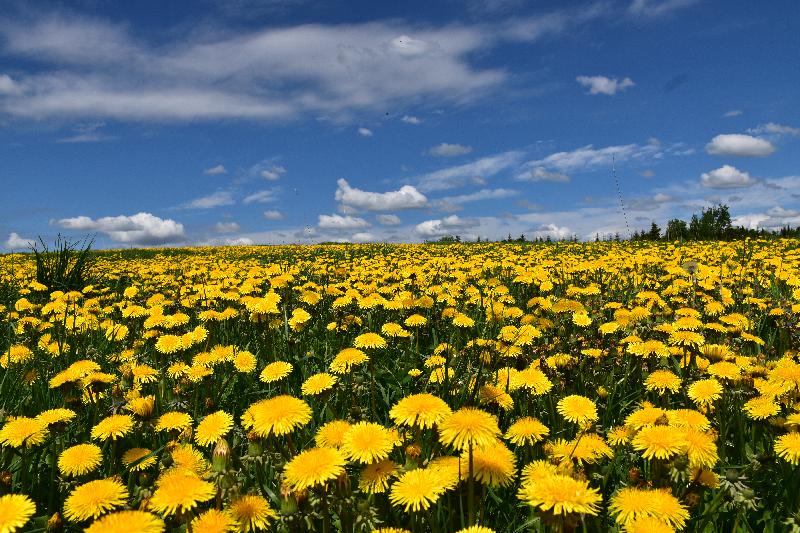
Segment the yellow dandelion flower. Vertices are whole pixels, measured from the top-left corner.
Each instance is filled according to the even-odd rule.
[[[180,432],[192,426],[192,418],[189,414],[180,412],[168,412],[159,417],[155,427],[156,431],[176,431]]]
[[[510,425],[504,436],[507,440],[516,445],[523,445],[527,444],[532,445],[542,440],[549,435],[549,429],[542,422],[535,418],[531,417],[522,417]]]
[[[411,511],[415,512],[428,509],[432,503],[436,502],[447,489],[447,485],[442,475],[435,470],[427,468],[418,468],[405,473],[393,484],[389,497],[392,504],[405,507],[406,512]]]
[[[530,478],[520,489],[519,498],[528,504],[543,511],[549,511],[556,515],[579,514],[597,515],[598,511],[598,505],[602,501],[602,497],[597,490],[590,487],[587,481],[581,481],[565,475],[551,474],[538,479]]]
[[[191,525],[191,530],[195,533],[228,533],[238,530],[237,523],[229,512],[211,509],[202,513],[192,520]]]
[[[100,448],[93,444],[79,444],[66,449],[59,455],[58,462],[59,469],[65,476],[79,476],[93,471],[102,463],[102,452]]]
[[[649,459],[654,458],[664,460],[670,459],[676,455],[684,452],[686,448],[686,442],[683,432],[669,426],[648,426],[639,431],[632,441],[633,448],[638,451],[641,451],[644,458]]]
[[[146,448],[133,448],[122,454],[122,463],[134,472],[143,471],[156,464],[156,458],[154,455],[150,455],[152,451]]]
[[[710,407],[715,401],[721,397],[723,390],[722,384],[713,378],[698,381],[689,386],[687,391],[689,398],[693,400],[698,406],[705,407]]]
[[[311,420],[312,412],[307,403],[300,399],[287,395],[281,395],[276,397],[259,401],[251,405],[242,416],[242,424],[246,429],[250,429],[257,435],[263,438],[272,434],[281,436],[291,432],[295,429],[304,425]]]
[[[344,471],[344,466],[346,462],[345,456],[335,448],[311,448],[301,452],[286,464],[284,471],[284,481],[293,491],[299,491],[323,485],[328,481],[338,478]]]
[[[119,533],[123,532],[134,533],[162,533],[165,529],[165,525],[162,519],[148,512],[137,510],[125,510],[105,515],[92,523],[85,531],[85,533]]]
[[[245,495],[232,502],[229,506],[228,510],[232,516],[239,524],[240,531],[250,532],[268,529],[270,521],[276,519],[278,516],[274,510],[270,508],[268,501],[262,497],[257,495]]]
[[[800,433],[794,431],[779,437],[775,440],[774,450],[776,454],[781,458],[793,465],[800,464]]]
[[[4,533],[12,533],[23,527],[36,512],[36,505],[28,496],[21,494],[8,494],[0,497],[0,530]]]
[[[500,433],[496,418],[490,414],[479,409],[468,407],[464,407],[446,417],[439,425],[439,439],[443,444],[452,446],[457,449],[462,450],[472,447],[479,447],[491,444]]]
[[[388,347],[386,341],[377,333],[368,332],[357,336],[354,342],[354,346],[357,348],[370,348],[379,349]]]
[[[390,411],[390,416],[395,423],[411,427],[417,426],[423,429],[430,428],[440,423],[453,412],[445,401],[431,394],[425,393],[421,393],[408,396],[400,400],[394,405]]]
[[[267,365],[262,371],[259,378],[262,382],[271,383],[279,381],[289,375],[293,368],[292,364],[284,361],[277,361]]]
[[[312,375],[304,381],[301,387],[301,391],[303,395],[312,396],[321,394],[333,388],[333,386],[337,383],[338,379],[336,376],[324,372]]]
[[[164,474],[159,478],[158,485],[150,500],[150,508],[164,515],[170,516],[180,512],[186,512],[191,510],[201,503],[208,501],[216,495],[216,489],[215,485],[200,478],[195,475],[181,471],[175,471]]]
[[[133,427],[133,419],[128,415],[118,415],[114,414],[105,418],[92,428],[91,435],[93,439],[100,440],[115,440],[120,437],[127,435]]]
[[[24,417],[17,417],[6,422],[0,430],[0,442],[5,445],[18,448],[21,447],[29,447],[40,444],[48,437],[48,429],[47,425],[44,421],[32,418]]]
[[[495,487],[505,487],[513,482],[516,472],[516,456],[501,441],[497,440],[491,444],[476,449],[473,453],[473,474],[476,479],[486,486]],[[463,451],[460,458],[461,464],[460,468],[464,472],[469,472],[469,451]]]
[[[344,436],[348,430],[352,427],[350,423],[344,420],[334,420],[327,423],[318,429],[315,437],[315,441],[318,447],[329,447],[340,448],[344,442]]]
[[[351,426],[344,435],[341,451],[350,459],[366,465],[388,457],[394,447],[395,437],[388,429],[379,424],[362,421]]]
[[[64,515],[69,521],[80,522],[91,518],[95,518],[117,507],[125,505],[128,496],[128,492],[125,486],[115,479],[101,479],[88,482],[75,488],[64,502]]]
[[[679,391],[681,386],[681,380],[678,376],[671,372],[666,370],[656,370],[647,377],[645,381],[645,388],[649,391],[656,391],[662,394],[666,391],[669,391],[675,393]]]
[[[338,353],[330,363],[330,369],[333,373],[340,374],[347,374],[355,367],[367,362],[369,358],[364,352],[356,348],[345,348]]]
[[[388,488],[390,480],[398,476],[399,469],[398,465],[389,459],[384,459],[365,466],[361,473],[359,480],[359,489],[370,494],[384,493]]]
[[[584,426],[599,419],[596,406],[594,402],[588,398],[578,395],[569,395],[558,401],[557,408],[558,412],[568,421]]]
[[[218,411],[208,415],[198,424],[194,434],[195,442],[201,446],[209,446],[214,444],[228,433],[233,426],[234,420],[231,415],[223,411]]]
[[[59,424],[72,421],[77,415],[75,412],[70,409],[62,408],[57,408],[44,411],[39,414],[35,418],[47,425]]]

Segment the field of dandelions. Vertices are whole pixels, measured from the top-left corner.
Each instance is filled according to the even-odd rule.
[[[800,244],[796,239],[726,243],[656,243],[301,246],[94,251],[85,287],[45,286],[30,254],[0,255],[0,532],[27,531],[156,532],[162,531],[399,532],[647,531],[800,531],[800,325]]]

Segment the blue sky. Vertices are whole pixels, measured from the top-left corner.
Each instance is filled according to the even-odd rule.
[[[592,2],[527,2],[520,0],[445,0],[434,2],[318,2],[299,0],[203,2],[0,2],[0,173],[4,198],[0,212],[0,245],[18,249],[35,237],[95,235],[98,247],[341,241],[420,241],[454,233],[468,239],[513,235],[592,238],[627,230],[610,168],[614,157],[631,230],[689,215],[722,201],[740,225],[771,228],[800,225],[800,6],[796,1],[616,0]]]

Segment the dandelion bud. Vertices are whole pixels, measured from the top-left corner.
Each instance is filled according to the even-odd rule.
[[[63,526],[63,522],[59,513],[56,512],[48,519],[46,527],[46,531],[60,531]]]
[[[220,438],[217,442],[212,455],[212,466],[214,471],[220,473],[224,472],[227,467],[228,460],[231,454],[230,446],[224,438]]]

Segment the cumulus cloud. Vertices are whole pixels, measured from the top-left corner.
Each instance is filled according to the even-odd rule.
[[[479,221],[472,219],[465,219],[461,218],[456,215],[451,215],[440,219],[426,220],[416,225],[414,231],[419,235],[423,237],[438,237],[450,235],[460,231],[475,227],[479,225]]]
[[[573,235],[573,233],[568,226],[559,226],[554,223],[549,223],[547,224],[543,224],[535,228],[530,232],[530,236],[534,238],[541,238],[543,239],[549,237],[552,239],[557,240],[565,239]]]
[[[146,212],[141,212],[130,216],[122,215],[95,219],[85,216],[61,219],[55,222],[59,226],[66,229],[81,231],[98,231],[105,234],[115,242],[127,244],[148,245],[156,245],[182,242],[185,238],[184,225],[171,219],[163,219]]]
[[[585,87],[589,89],[589,94],[595,95],[599,94],[612,95],[625,90],[635,85],[633,81],[627,77],[621,80],[617,78],[609,78],[605,76],[577,76],[576,81]]]
[[[183,209],[205,209],[214,208],[222,206],[233,205],[235,202],[232,193],[229,191],[218,191],[209,195],[192,200],[182,205]]]
[[[766,134],[785,135],[800,136],[800,128],[785,125],[769,122],[771,123],[762,124],[748,130],[748,132],[755,134]]]
[[[396,226],[401,224],[401,219],[397,215],[391,214],[381,214],[376,217],[378,223],[384,226]]]
[[[221,164],[208,168],[204,170],[204,174],[213,176],[217,175],[221,175],[227,173],[226,168]]]
[[[282,175],[286,173],[286,169],[281,166],[273,166],[266,169],[261,170],[259,174],[261,177],[269,181],[275,181],[279,180]]]
[[[366,137],[370,137],[373,136],[373,132],[371,129],[364,127],[359,127],[357,131],[359,135]]]
[[[283,213],[277,210],[268,210],[263,213],[264,217],[268,220],[276,221],[278,220],[282,220],[284,217]]]
[[[762,157],[770,155],[775,151],[775,147],[769,142],[763,139],[743,134],[721,134],[714,137],[706,146],[707,153],[714,155],[750,157]]]
[[[343,216],[335,214],[331,215],[318,215],[318,226],[323,229],[342,230],[353,229],[357,229],[369,227],[369,223],[365,220],[361,218],[352,216]]]
[[[472,162],[435,171],[417,177],[418,187],[422,192],[429,192],[449,189],[458,187],[468,184],[484,184],[486,178],[493,176],[518,164],[525,154],[520,151],[509,151],[478,159]]]
[[[219,222],[215,224],[214,229],[217,233],[234,233],[239,231],[240,227],[236,222]]]
[[[741,171],[734,167],[729,165],[724,166],[701,175],[700,180],[701,184],[705,187],[719,189],[748,187],[753,185],[758,182],[746,172]]]
[[[417,125],[422,123],[421,119],[415,116],[409,115],[404,115],[401,119],[401,121],[408,124]]]
[[[36,243],[33,239],[21,237],[18,233],[12,232],[7,239],[4,244],[5,248],[13,250],[18,249],[27,249],[33,246]],[[0,82],[2,82],[1,78]]]
[[[335,199],[343,205],[358,209],[365,209],[371,211],[385,211],[421,208],[428,206],[428,200],[425,195],[419,192],[416,187],[409,185],[402,186],[399,190],[382,193],[364,191],[350,186],[346,179],[338,179]]]
[[[529,181],[536,182],[540,181],[563,182],[569,182],[570,178],[568,175],[561,172],[557,172],[549,171],[541,167],[535,167],[526,173],[519,174],[514,178],[520,181]]]
[[[428,154],[441,157],[452,157],[471,153],[473,149],[469,146],[458,144],[442,143],[429,149]]]
[[[273,189],[264,190],[258,191],[248,195],[242,200],[245,205],[248,205],[252,203],[267,203],[272,202],[276,200],[276,193]]]

